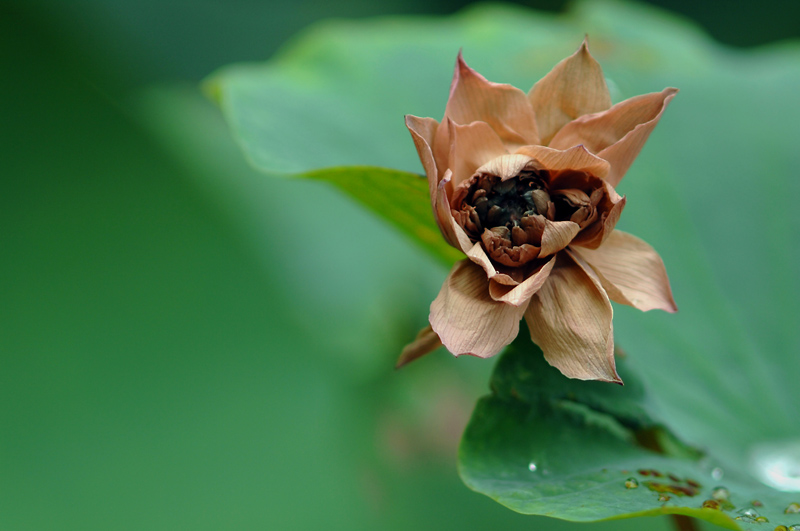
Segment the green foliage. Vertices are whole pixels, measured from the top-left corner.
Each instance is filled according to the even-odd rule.
[[[429,186],[426,177],[399,171],[376,167],[340,167],[310,171],[302,176],[331,183],[407,234],[432,253],[445,261],[454,261],[460,258],[460,253],[444,243],[440,232],[432,217],[429,195]]]
[[[791,497],[750,480],[735,469],[728,469],[724,479],[711,477],[718,464],[697,450],[683,444],[649,413],[648,401],[641,381],[624,358],[618,361],[618,371],[627,384],[623,387],[596,382],[570,381],[545,362],[541,350],[521,336],[504,354],[497,365],[491,383],[493,394],[480,400],[462,440],[460,451],[460,472],[468,487],[490,496],[513,510],[527,514],[539,514],[576,521],[592,521],[664,514],[682,514],[704,519],[730,529],[761,525],[744,513],[749,510],[773,522],[793,521],[783,513]],[[704,503],[717,504],[718,508],[702,508]],[[721,483],[728,492],[717,489]]]
[[[800,314],[800,251],[796,234],[800,213],[790,202],[800,191],[798,150],[800,111],[795,92],[800,83],[800,49],[793,44],[745,53],[722,49],[686,23],[646,8],[608,2],[583,2],[562,19],[504,6],[481,6],[450,19],[329,22],[310,29],[268,64],[229,67],[208,82],[242,147],[257,168],[274,175],[316,175],[335,184],[432,249],[429,206],[388,208],[401,187],[416,187],[415,196],[426,195],[416,177],[395,173],[383,181],[380,173],[369,170],[369,193],[359,188],[355,171],[341,168],[367,164],[417,172],[421,170],[401,117],[406,114],[441,117],[456,51],[462,47],[467,61],[487,78],[527,88],[578,45],[584,33],[589,33],[593,52],[605,69],[615,101],[672,85],[682,89],[619,189],[629,197],[620,228],[645,239],[663,255],[681,311],[677,315],[639,314],[622,307],[615,317],[616,336],[637,366],[650,397],[646,404],[640,391],[561,381],[552,370],[527,383],[505,370],[520,353],[513,350],[496,370],[495,394],[479,403],[461,450],[461,471],[467,484],[518,511],[583,521],[668,512],[688,514],[734,528],[759,527],[746,519],[732,520],[743,506],[758,498],[773,525],[793,523],[781,511],[798,496],[771,490],[755,479],[765,471],[751,466],[752,456],[771,441],[797,441],[800,401],[797,391],[800,343],[795,317]],[[673,496],[663,507],[648,488],[624,489],[625,471],[654,468],[703,485],[697,496]],[[722,482],[732,493],[733,506],[717,511],[699,508],[716,481],[710,471],[724,470]],[[675,457],[653,454],[636,444],[636,433],[659,426],[662,448]],[[549,476],[527,470],[528,462],[542,458]],[[554,403],[550,397],[569,390],[578,398]],[[707,461],[687,459],[692,447],[702,449]]]

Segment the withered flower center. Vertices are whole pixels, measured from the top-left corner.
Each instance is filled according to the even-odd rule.
[[[489,229],[499,227],[504,227],[510,230],[519,225],[521,220],[526,217],[538,214],[546,215],[550,198],[542,181],[535,172],[527,171],[503,182],[498,176],[488,175],[480,175],[470,187],[464,202],[467,207],[473,207],[478,219],[478,228]]]
[[[571,221],[583,229],[598,220],[598,210],[605,195],[601,180],[583,172],[563,172],[554,179],[547,170],[525,169],[513,177],[503,180],[496,175],[477,173],[456,193],[453,214],[473,242],[481,242],[488,255],[496,262],[511,267],[518,267],[541,257],[543,233],[547,224],[552,222]]]

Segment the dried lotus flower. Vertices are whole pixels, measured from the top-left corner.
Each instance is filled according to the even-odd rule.
[[[643,310],[660,309],[670,312],[677,311],[662,259],[646,242],[614,228],[627,201],[614,190],[638,154],[677,90],[672,88],[631,98],[612,106],[604,75],[584,41],[576,53],[560,62],[526,94],[513,86],[490,82],[468,66],[459,53],[443,121],[407,115],[405,120],[428,178],[434,217],[446,241],[467,256],[454,265],[431,307],[430,324],[402,353],[398,367],[443,345],[455,355],[495,356],[518,335],[520,319],[525,318],[533,341],[540,346],[548,362],[570,378],[621,382],[615,368],[611,300]]]

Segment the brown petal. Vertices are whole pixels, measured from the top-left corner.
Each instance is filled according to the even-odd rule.
[[[658,253],[647,243],[636,237],[615,229],[597,250],[583,249],[574,249],[572,254],[577,254],[590,264],[597,273],[610,298],[616,302],[635,307],[643,311],[659,309],[669,312],[677,311],[664,265]]]
[[[533,297],[525,315],[532,339],[541,348],[548,363],[557,368],[567,377],[585,380],[597,380],[622,383],[615,369],[613,349],[612,309],[607,296],[595,274],[589,268],[585,269],[566,254],[561,254],[555,268],[551,271],[549,279]]]
[[[616,201],[609,211],[604,214],[602,219],[596,222],[582,231],[571,243],[574,247],[576,245],[590,249],[595,249],[599,247],[613,231],[626,204],[626,197],[623,196]]]
[[[510,85],[489,82],[464,62],[461,52],[459,52],[445,115],[458,124],[468,124],[479,120],[490,125],[506,145],[512,148],[522,145],[539,143],[539,139],[533,109],[524,92]]]
[[[489,282],[483,270],[477,265],[468,260],[464,260],[455,264],[438,295],[431,305],[430,324],[446,348],[455,355],[468,354],[486,358],[498,353],[516,337],[525,306],[516,306],[493,300],[488,291]]]
[[[580,225],[571,221],[555,221],[545,220],[545,226],[541,242],[541,250],[538,256],[543,257],[551,255],[565,248],[570,243],[580,230]]]
[[[600,66],[588,51],[588,43],[585,39],[578,50],[571,56],[561,61],[543,78],[534,85],[528,95],[533,107],[542,145],[548,145],[559,130],[568,123],[582,115],[607,110],[611,105],[610,95]]]
[[[448,167],[453,171],[452,186],[456,187],[462,182],[470,178],[478,168],[493,159],[508,153],[497,135],[486,122],[476,122],[466,125],[458,125],[448,119],[447,122],[450,133],[450,150]]]
[[[531,298],[541,287],[547,279],[556,261],[556,257],[554,256],[529,275],[523,282],[516,286],[508,286],[490,279],[489,291],[490,295],[494,300],[507,303],[516,306],[521,306],[527,304]]]
[[[606,180],[615,187],[625,174],[655,127],[668,104],[677,92],[675,88],[668,88],[658,93],[647,94],[631,98],[615,105],[606,111],[580,118],[564,126],[551,141],[551,146],[562,149],[580,144],[584,145],[592,152],[611,163],[611,170]]]
[[[610,164],[605,160],[589,152],[584,146],[577,145],[565,150],[554,149],[543,146],[525,146],[517,150],[517,154],[525,155],[537,161],[542,168],[552,171],[570,170],[581,171],[594,175],[600,178],[606,178],[610,169]]]
[[[406,115],[405,119],[405,123],[410,132],[418,154],[426,173],[429,182],[430,196],[433,199],[438,183],[438,175],[436,162],[435,162],[432,149],[434,137],[439,124],[437,121],[431,118],[421,118],[411,115]]]
[[[396,363],[395,368],[399,368],[433,351],[442,346],[442,344],[439,338],[429,325],[420,331],[413,342],[405,346],[401,354]]]

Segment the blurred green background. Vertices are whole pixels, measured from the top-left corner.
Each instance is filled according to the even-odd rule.
[[[317,19],[333,16],[358,17],[392,13],[450,13],[464,4],[453,2],[282,1],[104,2],[99,0],[68,3],[0,3],[2,203],[0,228],[0,529],[398,529],[573,528],[572,524],[516,515],[461,485],[455,470],[457,440],[477,397],[483,393],[492,364],[439,356],[395,374],[391,367],[400,348],[425,321],[427,308],[445,273],[431,258],[335,192],[312,182],[268,182],[246,166],[213,106],[199,99],[159,117],[144,114],[160,96],[153,86],[182,84],[188,91],[213,70],[230,62],[267,59],[293,33]],[[749,46],[800,35],[797,6],[788,2],[728,2],[722,11],[716,2],[656,2],[696,19],[715,37],[732,46]],[[195,132],[182,145],[165,148],[164,138],[171,127]],[[591,524],[594,529],[641,528],[641,522]],[[332,224],[359,230],[357,243],[344,231],[329,230]],[[526,4],[553,10],[564,9],[563,1]],[[647,528],[667,528],[668,520],[652,519]],[[234,172],[240,177],[228,188],[223,177]]]

